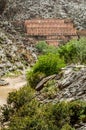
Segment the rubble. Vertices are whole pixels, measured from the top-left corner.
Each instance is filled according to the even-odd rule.
[[[41,93],[37,98],[41,99],[39,98],[43,99],[42,102],[44,99],[44,102],[50,102],[48,101],[52,102],[50,101],[54,102],[65,101],[80,100],[78,99],[86,101],[86,66],[80,65],[81,66],[77,65],[79,66],[75,65],[73,65],[68,67],[67,67],[63,69],[58,79],[58,75],[53,79],[55,83],[54,84],[52,88],[53,88],[52,90],[52,92],[54,88],[55,90],[58,89],[57,94],[55,92],[55,95],[53,99],[52,100],[50,99],[51,100],[47,99],[50,97],[46,96],[46,99],[45,97],[43,97],[44,92],[45,94],[46,95],[47,95],[46,91],[43,90],[43,88],[44,90],[46,86],[47,87],[44,83],[44,88],[42,83],[42,90],[41,89],[40,92]],[[51,82],[52,80],[48,80],[49,83],[49,81]],[[41,80],[40,83],[42,82]]]
[[[38,17],[43,18],[68,18],[72,19],[77,27],[77,28],[82,29],[86,29],[86,23],[85,25],[86,21],[86,1],[84,0],[81,1],[77,0],[71,0],[73,1],[67,0],[45,0],[47,1],[43,0],[17,0],[19,1],[15,0],[16,1],[12,0],[8,0],[8,2],[5,10],[4,13],[5,18],[9,19],[9,20],[13,21],[20,20],[18,21],[25,20],[35,18],[40,18]]]
[[[14,71],[18,69],[20,70],[24,70],[25,68],[25,67],[29,66],[35,62],[36,58],[32,54],[31,50],[27,49],[27,46],[28,46],[29,49],[29,46],[30,45],[24,46],[24,45],[21,39],[21,35],[19,38],[19,34],[16,38],[16,35],[12,36],[14,35],[10,34],[9,33],[4,30],[6,29],[0,29],[0,77],[11,71]],[[20,39],[16,40],[17,37]]]

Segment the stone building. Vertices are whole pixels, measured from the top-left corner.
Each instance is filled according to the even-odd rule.
[[[55,19],[51,18],[53,19],[38,19],[26,20],[25,23],[25,29],[28,35],[28,37],[35,37],[38,41],[43,40],[45,40],[49,45],[53,45],[57,46],[60,42],[60,45],[62,42],[62,44],[67,42],[71,39],[73,38],[77,38],[77,31],[75,27],[74,26],[72,21],[68,19]]]

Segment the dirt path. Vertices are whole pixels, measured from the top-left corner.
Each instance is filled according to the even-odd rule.
[[[26,84],[25,76],[18,76],[20,77],[10,78],[5,78],[5,80],[10,84],[5,86],[0,86],[0,105],[6,104],[6,100],[9,92],[11,92],[17,90],[22,87]]]

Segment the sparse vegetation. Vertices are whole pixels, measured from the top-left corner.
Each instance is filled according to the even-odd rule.
[[[78,41],[79,40],[72,40],[68,43],[66,45],[62,46],[58,49],[58,51],[61,57],[64,57],[66,63],[70,64],[71,63],[76,63],[74,64],[78,63],[82,64],[86,64],[86,38],[82,38]]]
[[[27,72],[27,80],[31,87],[35,88],[37,84],[43,77],[48,76],[53,74],[57,74],[61,69],[61,68],[65,66],[64,59],[60,59],[59,55],[55,54],[50,54],[52,53],[48,54],[47,54],[39,57],[38,61],[37,61],[32,70]]]
[[[48,47],[47,43],[45,41],[41,41],[36,44],[36,48],[38,51],[38,52],[42,53],[46,53],[46,51]]]
[[[38,101],[36,99],[34,94],[34,90],[29,87],[25,87],[21,89],[19,90],[21,91],[11,93],[8,98],[8,102],[7,106],[4,106],[3,111],[3,118],[2,122],[6,121],[10,121],[9,126],[6,130],[17,130],[15,129],[22,130],[59,130],[75,130],[74,125],[78,122],[86,122],[86,102],[82,101],[63,102],[62,102],[54,104],[50,103],[46,104],[42,104]],[[83,119],[81,118],[83,115]]]
[[[55,97],[57,93],[58,91],[59,93],[59,89],[60,88],[56,87],[56,81],[55,80],[52,80],[48,81],[45,85],[44,83],[44,87],[41,91],[44,98],[52,99],[55,98]]]
[[[0,0],[0,104],[4,106],[0,106],[0,130],[82,130],[86,130],[86,4],[86,0]],[[82,37],[80,36],[85,36],[85,37],[78,39],[72,40],[67,43],[64,42],[72,38]],[[56,45],[56,41],[58,38],[58,47],[46,44],[48,43]],[[48,42],[41,41],[36,44],[37,40],[42,40],[40,39],[44,39]],[[25,69],[29,68],[26,74],[26,79],[25,76]],[[38,60],[36,59],[39,54]],[[31,68],[29,67],[34,66]],[[6,102],[7,97],[7,104]],[[6,103],[5,105],[2,104]]]
[[[61,68],[65,66],[64,59],[60,59],[59,55],[50,53],[51,54],[45,54],[47,55],[40,56],[36,64],[34,65],[33,70],[34,73],[39,72],[45,73],[46,76],[48,76],[59,72]]]
[[[72,40],[66,44],[62,46],[58,47],[51,46],[47,45],[47,47],[46,47],[44,42],[40,43],[42,42],[38,43],[38,47],[39,45],[41,47],[40,51],[42,54],[46,54],[51,53],[58,54],[62,59],[64,56],[64,59],[67,64],[76,63],[86,64],[86,38],[82,38],[78,40],[74,39],[76,40]],[[44,47],[45,48],[42,47],[43,45]],[[39,48],[38,49],[39,51]],[[44,50],[46,51],[43,51]]]
[[[34,89],[39,81],[45,77],[50,75],[59,73],[61,69],[61,68],[65,66],[65,61],[67,64],[74,63],[86,63],[85,58],[86,60],[86,40],[84,39],[80,39],[79,41],[75,40],[69,42],[68,44],[58,48],[58,50],[56,47],[56,53],[50,51],[51,49],[48,51],[42,53],[45,53],[45,54],[39,57],[38,60],[31,70],[27,72],[27,78],[28,86],[27,86],[23,88],[18,91],[10,93],[7,101],[7,105],[5,105],[2,109],[2,117],[1,121],[3,125],[4,122],[9,122],[8,127],[5,129],[2,130],[36,130],[75,130],[75,124],[79,123],[81,122],[86,123],[86,102],[77,100],[78,101],[73,101],[69,102],[65,101],[54,103],[49,103],[43,104],[39,101],[37,99],[35,94],[35,89]],[[48,99],[53,99],[54,96],[56,91],[59,91],[58,86],[56,90],[54,79],[50,81],[45,84],[45,88],[41,91],[44,92]],[[45,49],[47,50],[50,48]]]
[[[27,71],[26,78],[27,76],[27,84],[31,86],[31,87],[35,89],[36,85],[38,84],[41,79],[45,77],[45,74],[41,72],[37,72],[35,73],[31,70],[32,71]]]
[[[14,70],[16,71],[8,72],[3,76],[6,77],[16,77],[20,75],[22,75],[22,71],[18,70]]]
[[[45,41],[41,41],[37,43],[36,47],[37,51],[41,54],[47,54],[51,53],[55,54],[58,53],[58,47],[52,46],[53,45],[48,45]]]

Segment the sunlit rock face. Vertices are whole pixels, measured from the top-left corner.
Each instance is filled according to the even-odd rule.
[[[4,16],[11,20],[19,20],[35,18],[41,17],[42,18],[52,18],[50,17],[57,18],[69,18],[73,19],[78,28],[83,29],[83,28],[86,29],[86,24],[85,26],[86,20],[86,1],[84,0],[71,0],[73,1],[69,0],[45,0],[47,1],[43,0],[9,0],[8,5],[7,3],[6,9],[4,13]]]

